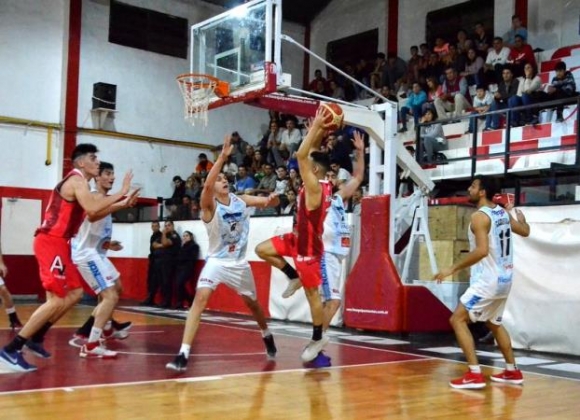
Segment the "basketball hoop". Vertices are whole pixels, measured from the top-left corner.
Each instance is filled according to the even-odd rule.
[[[229,95],[229,83],[212,76],[204,74],[199,74],[189,73],[177,76],[176,80],[182,94],[184,101],[185,120],[189,120],[193,126],[198,121],[203,121],[205,126],[207,126],[208,118],[208,110],[211,99],[214,95],[221,98]]]

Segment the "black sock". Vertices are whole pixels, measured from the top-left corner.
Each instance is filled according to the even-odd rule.
[[[86,321],[77,331],[78,334],[82,334],[87,336],[89,335],[94,324],[95,317],[92,314]]]
[[[111,318],[111,323],[113,328],[116,329],[120,329],[120,323],[115,320],[116,319]]]
[[[295,279],[299,277],[297,271],[288,263],[286,263],[284,267],[280,269],[289,279]]]
[[[12,323],[20,322],[16,312],[14,312],[9,314],[8,313],[9,321]]]
[[[27,339],[19,335],[18,335],[4,348],[6,352],[13,352],[22,350],[23,347],[27,340]]]
[[[318,341],[322,339],[322,325],[313,325],[313,331],[312,340],[314,341]]]
[[[31,337],[31,341],[32,341],[36,343],[42,343],[46,334],[51,327],[53,323],[47,322]]]

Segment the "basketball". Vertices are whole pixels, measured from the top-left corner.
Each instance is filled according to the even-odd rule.
[[[330,102],[321,104],[319,108],[322,108],[324,121],[323,126],[326,130],[335,131],[341,128],[343,123],[344,114],[342,108],[336,103]]]

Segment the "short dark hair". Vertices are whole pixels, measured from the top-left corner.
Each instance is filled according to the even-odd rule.
[[[198,158],[203,158],[207,159],[207,155],[204,153],[200,153],[198,156]]]
[[[173,182],[178,181],[183,181],[181,177],[179,175],[175,175],[177,176],[174,176],[172,180]]]
[[[565,62],[561,61],[557,63],[556,63],[555,67],[555,71],[561,70],[566,71],[567,67]]]
[[[99,175],[101,175],[105,170],[114,171],[114,166],[110,163],[102,161],[100,163],[99,171]]]
[[[493,41],[496,41],[503,42],[503,38],[498,36],[497,36],[493,38]]]
[[[479,180],[480,188],[486,191],[486,198],[491,201],[496,194],[500,192],[500,188],[499,183],[497,178],[493,178],[479,174],[474,176],[473,181]]]
[[[326,152],[315,151],[310,153],[310,156],[314,162],[323,168],[325,174],[330,168],[330,161],[329,156]]]
[[[71,157],[71,159],[73,162],[79,158],[90,153],[97,153],[98,151],[97,147],[93,144],[87,143],[81,143],[76,146],[73,151]]]
[[[485,85],[480,83],[481,84],[477,84],[476,86],[476,90],[484,89],[485,91],[486,87]]]
[[[385,59],[385,57],[386,57],[384,53],[380,52],[378,54],[377,52],[376,58]]]

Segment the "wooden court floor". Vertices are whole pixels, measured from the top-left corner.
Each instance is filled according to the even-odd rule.
[[[172,314],[127,310],[117,311],[116,318],[123,321],[130,320],[134,323],[129,339],[110,343],[109,347],[120,352],[116,360],[85,360],[78,357],[78,343],[71,339],[75,328],[83,322],[93,308],[78,305],[48,335],[45,347],[54,354],[50,359],[40,360],[27,353],[26,358],[40,367],[36,373],[13,373],[0,366],[0,419],[15,419],[292,419],[576,419],[580,397],[580,375],[566,377],[520,365],[525,375],[525,386],[489,383],[484,390],[451,390],[447,381],[464,373],[465,365],[454,359],[416,349],[400,340],[352,334],[348,336],[336,330],[326,352],[332,357],[333,367],[319,370],[304,369],[298,357],[308,338],[308,326],[278,322],[271,323],[279,350],[275,361],[267,361],[259,333],[251,320],[210,314],[204,319],[192,351],[188,371],[181,374],[164,369],[179,347],[183,322]],[[12,334],[3,315],[0,319],[0,343],[6,343]],[[35,305],[21,305],[18,312],[26,319]],[[497,373],[498,367],[483,367],[486,374]]]

